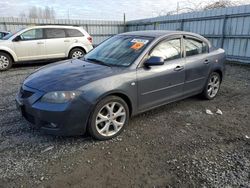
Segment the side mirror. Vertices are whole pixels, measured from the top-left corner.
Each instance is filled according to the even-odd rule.
[[[18,36],[17,36],[12,40],[16,42],[21,41],[21,38],[19,34]]]
[[[147,66],[152,66],[163,65],[164,63],[164,59],[161,57],[156,56],[152,56],[147,60],[145,61],[144,65]]]

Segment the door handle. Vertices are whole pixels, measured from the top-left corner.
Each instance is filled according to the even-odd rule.
[[[176,66],[174,70],[175,71],[179,71],[185,68],[183,67],[185,66]]]
[[[64,40],[64,42],[70,42],[70,40]]]
[[[44,44],[44,42],[37,42],[37,44]]]
[[[210,62],[207,58],[204,62],[204,64],[206,64],[210,63]]]

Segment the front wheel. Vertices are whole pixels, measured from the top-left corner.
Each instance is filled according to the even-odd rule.
[[[110,96],[100,101],[96,106],[90,118],[89,124],[88,128],[91,135],[95,138],[99,140],[105,140],[110,139],[119,135],[127,124],[128,124],[129,118],[129,110],[127,105],[125,101],[119,97],[114,96]]]
[[[10,69],[12,67],[13,61],[11,57],[7,53],[1,52],[0,53],[0,71],[4,71]]]
[[[212,72],[214,73],[211,73],[209,77],[205,87],[202,93],[202,96],[205,98],[210,100],[216,97],[216,95],[217,95],[220,88],[221,80],[221,75],[216,72]]]

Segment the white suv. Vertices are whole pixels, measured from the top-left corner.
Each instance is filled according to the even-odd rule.
[[[81,57],[88,52],[93,48],[92,43],[92,37],[83,29],[79,27],[67,26],[36,26],[23,29],[13,34],[7,35],[0,40],[0,71],[9,69],[13,63],[27,61],[43,60],[59,58],[77,58]]]

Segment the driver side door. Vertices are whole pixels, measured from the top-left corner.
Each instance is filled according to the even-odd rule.
[[[15,52],[18,58],[18,61],[38,60],[42,59],[46,59],[45,45],[45,41],[42,28],[36,28],[38,29],[33,29],[26,31],[23,33],[19,35],[19,40],[15,41],[16,40],[13,41]]]
[[[143,111],[154,107],[162,105],[164,103],[170,102],[175,100],[182,96],[184,84],[185,75],[184,66],[183,49],[182,44],[182,36],[170,38],[164,40],[160,42],[149,52],[148,57],[155,56],[161,57],[165,60],[163,65],[147,67],[143,65],[137,69],[138,89],[138,107],[139,111]]]

